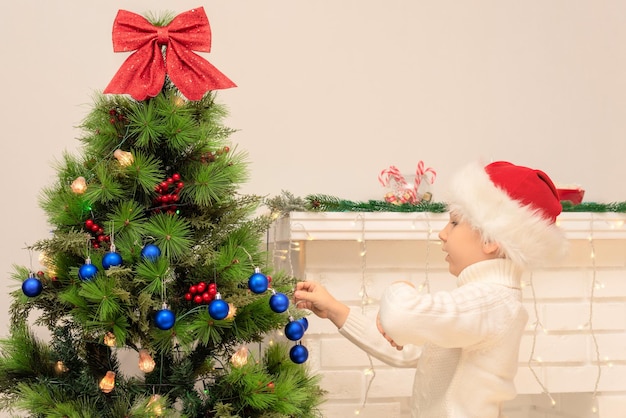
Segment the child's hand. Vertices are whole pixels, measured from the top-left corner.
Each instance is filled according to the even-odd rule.
[[[349,313],[349,308],[344,304],[335,299],[320,283],[306,281],[297,283],[294,295],[294,299],[296,307],[310,310],[320,318],[329,318],[339,329],[344,325]]]
[[[376,322],[376,323],[378,330],[383,336],[391,345],[393,347],[400,351],[401,350],[403,350],[403,346],[401,346],[395,343],[390,337],[386,335],[385,331],[384,331],[380,322],[380,315],[377,315]]]

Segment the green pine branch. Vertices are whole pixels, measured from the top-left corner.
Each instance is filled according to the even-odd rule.
[[[140,150],[136,150],[130,153],[133,155],[133,162],[122,170],[128,177],[129,184],[136,184],[144,195],[151,196],[154,192],[154,187],[165,178],[164,172],[160,162],[157,158]]]
[[[84,198],[91,203],[107,204],[111,202],[123,200],[126,190],[112,171],[113,164],[100,164],[95,167],[94,177],[89,184],[87,190],[84,195]]]
[[[154,243],[159,247],[166,257],[173,259],[181,258],[190,251],[192,244],[190,227],[188,222],[184,219],[176,215],[159,213],[152,216],[146,224],[145,229],[147,234],[154,239]]]

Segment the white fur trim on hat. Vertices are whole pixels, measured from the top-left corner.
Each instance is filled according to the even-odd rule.
[[[567,243],[563,231],[554,223],[544,217],[538,210],[511,198],[508,194],[493,183],[482,165],[475,163],[469,165],[456,174],[451,184],[447,201],[449,210],[457,214],[480,232],[485,241],[498,243],[503,254],[516,264],[524,268],[531,268],[543,265],[561,258],[567,250]]]

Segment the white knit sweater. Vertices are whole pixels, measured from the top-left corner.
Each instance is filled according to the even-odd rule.
[[[521,302],[520,278],[522,272],[508,260],[497,259],[477,263],[464,269],[457,279],[458,287],[452,291],[423,294],[406,283],[394,283],[382,295],[380,309],[380,319],[385,332],[397,343],[406,347],[401,351],[396,350],[378,333],[374,321],[353,308],[340,333],[381,361],[396,367],[416,367],[412,401],[412,416],[424,418],[501,418],[501,402],[514,398],[516,393],[513,381],[517,370],[519,345],[528,315]]]

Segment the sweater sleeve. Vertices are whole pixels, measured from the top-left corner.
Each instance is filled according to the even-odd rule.
[[[390,345],[390,343],[378,332],[375,319],[368,316],[360,312],[360,309],[355,308],[351,308],[347,319],[343,326],[339,329],[340,333],[357,346],[379,360],[391,366],[398,367],[415,367],[421,353],[421,347],[409,346],[403,348],[403,350],[398,350]]]
[[[474,283],[465,285],[450,292],[439,292],[432,294],[423,294],[413,287],[403,283],[395,283],[388,287],[382,296],[380,304],[380,322],[387,335],[400,345],[414,344],[421,345],[427,341],[442,347],[465,347],[479,343],[491,335],[499,331],[503,323],[510,315],[504,301],[507,297],[488,285]]]

